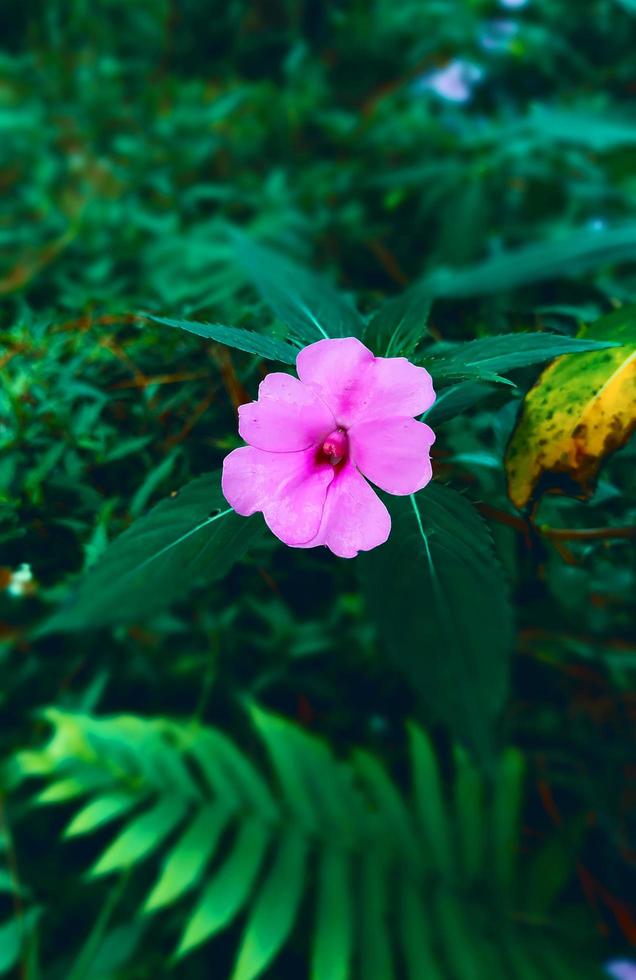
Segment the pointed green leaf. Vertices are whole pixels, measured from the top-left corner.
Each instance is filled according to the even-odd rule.
[[[542,142],[548,139],[555,142],[572,143],[601,152],[617,147],[636,144],[636,126],[631,118],[621,118],[614,109],[611,114],[592,111],[584,105],[572,108],[538,103],[533,105],[530,114],[520,123],[540,138]],[[634,1],[628,0],[626,6]]]
[[[8,871],[0,867],[0,893],[4,893],[15,894],[20,892],[16,887],[14,879]]]
[[[361,967],[360,976],[367,980],[394,980],[394,972],[388,916],[390,891],[387,870],[382,860],[372,848],[363,853],[360,891],[359,895],[361,923],[360,949]]]
[[[353,940],[353,905],[351,860],[347,852],[339,848],[326,847],[321,857],[318,878],[318,892],[311,971],[311,980],[349,980]]]
[[[129,824],[105,851],[91,871],[91,876],[100,876],[114,871],[131,867],[144,859],[160,846],[167,836],[177,827],[184,817],[186,808],[184,802],[180,798],[169,797],[136,818]]]
[[[302,895],[304,883],[304,874],[308,843],[306,837],[291,829],[284,834],[272,867],[263,884],[256,900],[243,936],[232,980],[251,980],[261,975],[280,950],[292,929]]]
[[[354,307],[325,280],[272,249],[252,241],[244,235],[236,233],[234,237],[238,259],[250,279],[279,319],[289,327],[290,339],[304,346],[325,338],[335,337],[362,336],[364,329],[364,322]]]
[[[479,381],[501,381],[500,373],[537,364],[564,354],[582,353],[614,346],[611,342],[582,339],[542,332],[505,334],[487,337],[461,344],[437,354],[434,348],[429,350],[421,361],[437,383],[447,383],[451,380],[472,379]]]
[[[265,822],[274,821],[278,815],[278,808],[266,783],[254,764],[221,732],[211,729],[201,731],[196,729],[190,736],[187,744],[199,763],[213,792],[217,794],[231,807],[245,806],[252,810]]]
[[[218,802],[204,806],[192,821],[166,858],[159,878],[146,901],[144,911],[149,912],[173,902],[198,882],[205,871],[207,864],[214,854],[221,835],[227,824],[230,813],[224,804]]]
[[[219,474],[211,474],[197,479],[158,505],[117,538],[106,550],[99,561],[80,582],[74,598],[44,625],[42,633],[88,629],[143,620],[164,609],[200,581],[208,582],[225,574],[262,532],[263,524],[258,517],[240,518],[227,504],[221,492]]]
[[[385,302],[370,320],[365,329],[364,342],[377,356],[391,357],[400,356],[411,358],[418,345],[427,334],[427,322],[431,304],[431,299],[419,293],[412,294],[408,289],[402,294]]]
[[[383,822],[393,833],[393,843],[410,855],[413,862],[417,864],[418,845],[409,813],[399,792],[388,776],[383,766],[369,753],[360,750],[354,753],[353,759],[356,770],[364,782],[373,802],[373,808],[381,817]]]
[[[434,942],[430,921],[430,902],[425,902],[412,880],[405,876],[401,886],[400,928],[403,949],[408,972],[408,980],[445,980],[436,961],[434,953]]]
[[[269,840],[269,829],[257,819],[244,821],[238,833],[229,856],[214,874],[212,880],[204,889],[200,899],[188,922],[175,955],[179,958],[231,922],[245,904],[251,892],[265,856]]]
[[[303,757],[294,750],[293,738],[289,737],[289,725],[283,719],[254,707],[251,711],[252,717],[267,748],[287,804],[293,811],[296,817],[308,830],[317,831],[319,827],[318,816],[307,791]]]
[[[495,554],[487,526],[464,496],[433,482],[425,490],[409,498],[394,497],[387,501],[392,517],[392,533],[386,545],[358,558],[370,614],[375,619],[385,644],[397,667],[408,677],[426,707],[426,712],[446,724],[458,737],[466,739],[484,760],[492,754],[495,722],[502,707],[508,686],[508,659],[512,636],[512,625],[503,572]]]
[[[345,770],[336,761],[326,744],[321,740],[281,717],[262,711],[251,704],[250,714],[258,730],[264,738],[280,780],[286,787],[287,800],[306,823],[314,829],[322,829],[338,835],[342,841],[350,841],[350,821],[359,814],[359,800],[356,796],[349,769]]]
[[[265,359],[277,361],[287,364],[294,364],[299,349],[281,339],[257,333],[248,329],[176,319],[166,318],[144,313],[142,315],[156,323],[190,332],[199,336],[258,356]]]
[[[429,738],[416,724],[409,724],[409,732],[413,789],[415,814],[422,832],[423,842],[427,848],[429,857],[433,859],[435,867],[447,878],[451,876],[454,866],[451,834],[449,830],[449,820],[443,794],[438,765]]]
[[[87,784],[89,781],[85,779],[85,774],[81,774],[81,778],[71,777],[53,783],[46,787],[35,797],[35,801],[38,805],[58,803],[63,803],[86,794],[93,787]],[[110,780],[104,780],[104,774],[102,773],[99,780],[100,783],[110,783]]]
[[[456,754],[456,775],[454,789],[454,810],[463,875],[468,882],[474,880],[483,869],[486,856],[486,839],[487,829],[484,808],[484,781],[481,774],[463,751],[459,750]]]
[[[0,974],[4,974],[14,967],[20,956],[24,945],[34,928],[40,913],[39,909],[29,909],[26,913],[0,925]]]
[[[573,229],[559,238],[538,242],[498,254],[473,265],[451,269],[438,269],[416,286],[427,296],[456,298],[498,293],[531,283],[572,275],[610,263],[632,261],[636,244],[636,223],[627,223],[621,226],[599,230],[582,227]]]
[[[524,778],[524,760],[520,752],[509,748],[501,759],[497,778],[495,782],[495,793],[490,821],[494,855],[494,871],[498,876],[503,893],[510,896],[513,883],[519,843],[520,825]]]
[[[126,813],[141,801],[141,794],[123,793],[119,792],[101,796],[91,801],[74,816],[64,832],[65,837],[77,836],[91,832]]]
[[[469,907],[447,888],[443,886],[438,889],[434,904],[436,931],[445,953],[444,957],[450,966],[454,980],[484,980],[484,975],[477,960],[475,946],[471,941],[471,934],[467,920]]]
[[[491,383],[471,381],[463,381],[441,389],[437,394],[437,398],[429,410],[422,416],[422,420],[434,428],[444,422],[468,410],[493,393],[494,389]]]

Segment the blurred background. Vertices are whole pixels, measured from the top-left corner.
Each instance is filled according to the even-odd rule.
[[[163,718],[160,771],[173,773],[192,748],[185,736],[196,722],[222,731],[269,781],[267,757],[243,706],[245,696],[327,742],[339,760],[362,748],[381,764],[397,794],[409,793],[405,719],[416,717],[431,740],[430,795],[441,785],[433,877],[451,884],[435,908],[399,913],[411,937],[389,966],[373,901],[357,968],[365,979],[478,980],[636,976],[635,728],[636,702],[635,560],[629,537],[554,541],[531,553],[517,527],[493,520],[493,534],[510,579],[517,626],[509,702],[501,725],[502,771],[487,783],[447,732],[428,727],[406,680],[381,656],[352,564],[315,551],[290,552],[268,537],[226,578],[139,625],[37,639],[32,632],[131,520],[193,477],[212,470],[236,444],[236,406],[254,395],[262,368],[249,357],[134,318],[141,311],[262,329],[273,318],[236,266],[226,233],[232,224],[326,275],[365,312],[424,276],[436,284],[429,333],[451,342],[527,328],[565,333],[636,297],[636,2],[630,0],[262,0],[47,0],[3,0],[0,10],[0,693],[4,768],[0,832],[0,971],[27,978],[230,978],[243,919],[217,935],[188,933],[205,867],[179,865],[169,897],[144,905],[168,851],[169,829],[92,878],[87,874],[128,819],[121,793],[170,793],[143,761],[156,750],[143,720]],[[435,475],[508,514],[502,459],[521,397],[538,373],[528,369],[512,397],[495,389],[471,413],[439,426]],[[573,528],[635,525],[636,453],[633,441],[607,462],[590,503],[555,497],[542,503],[541,522]],[[305,977],[314,935],[309,897],[291,937],[264,975],[271,980]],[[78,782],[117,799],[62,839],[78,806]],[[458,871],[446,852],[458,836],[474,857],[472,871]],[[475,843],[494,836],[499,842],[498,872]],[[346,969],[315,966],[312,980],[345,980]],[[431,958],[413,953],[419,928],[431,931]],[[381,896],[380,879],[369,874],[354,894]],[[329,941],[337,945],[343,912],[336,903]],[[102,719],[122,715],[129,721],[101,729]],[[172,960],[184,931],[191,945]]]

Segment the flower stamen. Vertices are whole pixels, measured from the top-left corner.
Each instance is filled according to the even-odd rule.
[[[332,465],[336,466],[348,457],[348,439],[346,431],[342,428],[338,428],[327,436],[322,445],[321,449],[322,453]]]

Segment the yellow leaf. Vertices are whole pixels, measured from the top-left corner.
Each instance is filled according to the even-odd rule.
[[[510,500],[520,509],[546,492],[565,494],[583,499],[591,496],[598,471],[604,458],[625,444],[636,427],[636,306],[629,306],[608,315],[583,328],[578,335],[597,340],[615,341],[623,346],[579,354],[565,355],[555,360],[542,374],[527,396],[506,453],[506,467]]]

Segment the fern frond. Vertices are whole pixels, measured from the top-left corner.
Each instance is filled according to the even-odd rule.
[[[444,794],[437,761],[427,734],[414,724],[409,727],[412,778],[409,792],[402,791],[379,759],[365,751],[354,752],[348,762],[339,761],[321,740],[280,717],[250,705],[249,714],[269,760],[251,759],[220,731],[207,727],[127,716],[100,718],[56,710],[46,712],[54,734],[42,750],[18,754],[13,762],[20,777],[44,777],[49,785],[34,798],[37,804],[79,805],[64,835],[89,834],[117,821],[118,830],[91,870],[96,877],[160,858],[157,878],[141,909],[147,917],[181,902],[184,926],[174,954],[180,958],[246,914],[232,980],[251,980],[262,975],[286,945],[303,905],[310,904],[312,929],[307,957],[310,980],[392,980],[508,980],[512,977],[550,976],[560,962],[559,980],[600,977],[591,962],[575,963],[567,933],[526,923],[520,903],[523,890],[516,859],[523,788],[523,758],[512,749],[501,758],[493,792],[486,792],[485,777],[459,749],[456,753],[452,794]]]

